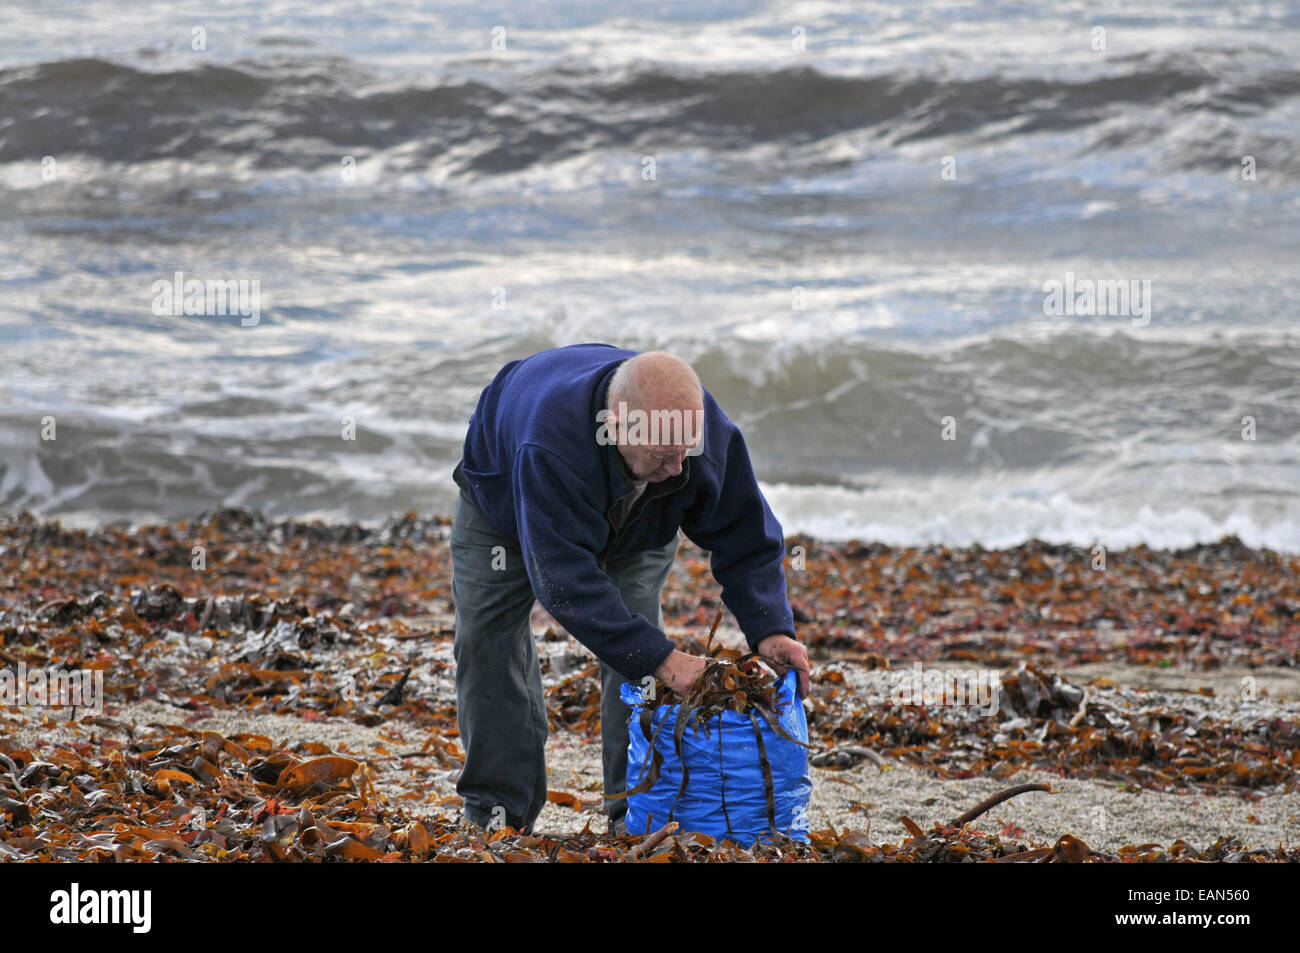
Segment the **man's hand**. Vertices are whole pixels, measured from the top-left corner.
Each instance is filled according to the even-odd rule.
[[[695,680],[703,671],[709,660],[703,657],[691,655],[675,649],[653,673],[670,688],[684,695]]]
[[[760,655],[794,668],[798,673],[798,694],[801,699],[808,695],[810,680],[810,668],[806,647],[789,636],[782,633],[768,636],[758,643],[757,650]]]

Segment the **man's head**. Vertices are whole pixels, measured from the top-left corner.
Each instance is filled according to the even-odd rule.
[[[693,369],[678,357],[660,350],[640,354],[626,361],[616,369],[608,388],[606,425],[628,467],[638,479],[659,482],[680,473],[686,454],[702,440],[703,412],[703,389]]]

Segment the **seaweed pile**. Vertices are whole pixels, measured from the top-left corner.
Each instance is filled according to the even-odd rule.
[[[934,546],[913,548],[849,542],[835,545],[804,537],[791,537],[790,550],[800,554],[798,566],[787,569],[787,584],[801,639],[815,648],[820,658],[895,658],[966,661],[990,667],[1014,668],[1027,660],[1060,667],[1099,661],[1208,671],[1227,665],[1296,667],[1300,662],[1300,557],[1246,546],[1234,537],[1171,552],[1141,546],[1115,551],[1032,541],[1004,550]]]
[[[1232,862],[1300,862],[1300,849],[1247,850],[1227,839],[1198,852],[1179,842],[1165,850],[1157,845],[1128,846],[1113,854],[1095,852],[1078,839],[1065,834],[1053,847],[1032,847],[971,829],[968,821],[1007,797],[1044,787],[1030,784],[1001,793],[949,824],[937,825],[927,834],[905,819],[912,836],[901,844],[873,845],[867,831],[826,829],[812,832],[809,845],[780,836],[747,849],[697,833],[678,833],[673,823],[644,838],[598,835],[587,829],[574,835],[528,836],[506,828],[489,833],[439,817],[417,817],[391,804],[374,786],[372,766],[307,743],[281,749],[264,736],[245,734],[233,736],[158,724],[153,732],[102,756],[65,747],[43,756],[0,739],[0,861],[149,862],[633,862],[1119,862],[1221,860]]]
[[[919,705],[865,705],[837,667],[814,674],[813,708],[809,726],[819,739],[840,749],[852,746],[911,763],[946,778],[1009,777],[1024,768],[1038,768],[1066,777],[1107,779],[1137,789],[1243,795],[1252,798],[1294,790],[1300,773],[1300,722],[1260,706],[1219,699],[1197,693],[1141,693],[1102,683],[1080,688],[1058,674],[1031,662],[1002,677],[999,712],[992,718],[958,710],[939,711]]]
[[[27,517],[0,518],[0,666],[90,670],[104,675],[105,711],[0,709],[0,858],[12,860],[309,861],[391,860],[486,861],[1030,862],[1299,861],[1296,848],[1251,850],[1229,839],[1197,852],[1181,842],[1096,852],[1068,834],[1053,845],[1029,844],[980,832],[970,823],[940,825],[895,844],[873,844],[868,829],[813,830],[810,845],[778,838],[747,849],[663,828],[645,841],[583,832],[554,837],[468,830],[442,812],[457,800],[441,796],[433,782],[460,767],[454,700],[447,521],[406,515],[377,528],[268,521],[245,510],[218,510],[189,523],[80,531]],[[806,567],[788,572],[801,635],[815,659],[808,706],[815,762],[831,768],[891,757],[939,776],[1010,778],[1024,767],[1111,780],[1134,788],[1259,797],[1295,789],[1300,760],[1297,720],[1276,706],[1189,692],[1145,692],[1071,676],[1069,665],[1090,660],[1203,672],[1226,664],[1296,666],[1300,659],[1300,560],[1225,542],[1173,554],[1137,549],[1111,553],[1103,573],[1089,567],[1090,551],[1032,543],[1008,551],[834,547],[806,540]],[[901,659],[1005,669],[998,715],[864,702],[863,679],[886,678]],[[712,660],[693,698],[660,690],[651,707],[682,703],[683,729],[727,710],[760,719],[773,715],[774,681],[750,656],[704,645]],[[552,728],[576,740],[593,739],[599,726],[599,666],[574,668],[560,655],[542,658]],[[664,594],[668,627],[700,631],[719,616],[707,582],[708,556],[685,544]],[[381,730],[384,744],[362,758],[325,743],[329,726],[352,723]],[[291,717],[297,727],[214,731],[196,730],[186,722],[222,714]],[[588,798],[553,790],[553,803],[589,812],[599,800],[597,787]],[[50,743],[38,736],[59,721],[78,729]],[[175,715],[132,721],[144,701]]]

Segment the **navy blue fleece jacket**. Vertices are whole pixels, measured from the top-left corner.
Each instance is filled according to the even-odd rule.
[[[616,446],[597,443],[598,412],[605,408],[609,381],[618,364],[638,353],[602,344],[584,344],[545,351],[505,365],[481,395],[469,425],[462,457],[452,476],[469,500],[501,534],[518,540],[534,595],[559,623],[604,662],[632,681],[653,673],[674,649],[673,643],[646,617],[629,613],[604,566],[621,556],[667,545],[680,528],[691,541],[711,553],[711,571],[722,588],[722,597],[752,648],[772,633],[794,634],[792,612],[786,596],[783,532],[758,487],[743,436],[705,389],[702,453],[685,458],[681,474],[648,486],[618,525],[616,502],[633,491],[631,476]]]

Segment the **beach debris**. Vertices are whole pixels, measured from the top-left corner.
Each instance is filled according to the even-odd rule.
[[[810,764],[816,767],[825,768],[851,768],[865,760],[869,760],[883,771],[886,763],[880,755],[871,749],[860,745],[841,745],[828,750],[817,752],[810,756]]]
[[[413,667],[408,666],[400,677],[398,682],[390,689],[376,702],[376,706],[385,705],[396,705],[402,702],[404,691],[411,674]]]
[[[0,706],[0,860],[426,860],[440,862],[627,862],[632,840],[591,833],[549,836],[462,831],[444,786],[461,766],[455,712],[445,520],[404,517],[381,529],[270,520],[245,510],[222,510],[190,523],[74,530],[24,514],[0,517],[0,665],[101,673],[105,710],[49,710],[52,741],[31,738],[32,714]],[[1074,665],[1103,662],[1149,672],[1211,673],[1225,666],[1294,668],[1300,653],[1300,559],[1227,540],[1170,553],[1138,547],[1109,552],[1106,573],[1093,572],[1088,549],[1031,542],[1005,550],[836,545],[794,537],[806,550],[806,571],[788,576],[814,666],[808,730],[828,778],[864,764],[911,764],[937,778],[1005,778],[1032,767],[1066,778],[1106,779],[1132,790],[1182,791],[1252,799],[1295,790],[1300,766],[1300,719],[1259,685],[1228,693],[1124,686],[1078,675]],[[1225,837],[1208,846],[1139,844],[1099,851],[1068,832],[1047,845],[982,831],[977,819],[909,833],[901,843],[874,843],[868,830],[814,825],[807,845],[780,836],[748,848],[677,830],[636,855],[652,862],[1067,862],[1300,861],[1297,847],[1259,848]],[[998,711],[877,704],[863,696],[863,678],[887,679],[915,661],[997,669],[1002,680]],[[774,681],[766,664],[687,635],[681,648],[710,653],[710,669],[685,719],[703,724],[709,711],[747,710],[762,722],[764,694]],[[591,660],[559,676],[544,672],[551,728],[579,740],[599,733],[600,666]],[[666,625],[677,632],[703,631],[717,616],[717,600],[705,595],[708,555],[685,544],[663,599]],[[185,720],[221,714],[293,716],[302,729],[286,738],[200,730]],[[337,720],[379,727],[388,746],[364,757],[328,746],[320,729]],[[132,723],[126,705],[154,701],[176,716]],[[379,771],[414,797],[391,801],[376,783]],[[559,804],[595,818],[596,795]],[[206,549],[206,570],[195,569],[192,552]]]
[[[952,821],[950,826],[959,827],[971,822],[996,806],[1013,797],[1033,791],[1052,793],[1050,786],[1045,784],[1030,783],[1012,787],[991,796],[966,812],[960,815]]]
[[[491,832],[466,829],[447,816],[419,817],[394,804],[377,790],[371,763],[326,752],[311,742],[282,748],[266,736],[246,733],[227,735],[161,723],[134,743],[98,753],[88,745],[57,747],[42,756],[0,738],[0,858],[16,861],[244,861],[622,862],[635,859],[662,862],[1127,862],[1153,861],[1300,862],[1300,849],[1249,850],[1227,837],[1200,852],[1186,844],[1127,846],[1111,853],[1095,851],[1068,833],[1050,847],[1032,846],[979,831],[969,821],[976,811],[1037,786],[1022,786],[1005,791],[949,824],[937,824],[927,833],[911,822],[909,839],[900,844],[873,844],[864,830],[814,829],[807,844],[779,836],[746,848],[701,834],[683,834],[671,821],[642,839],[591,833],[525,836],[507,827]]]

